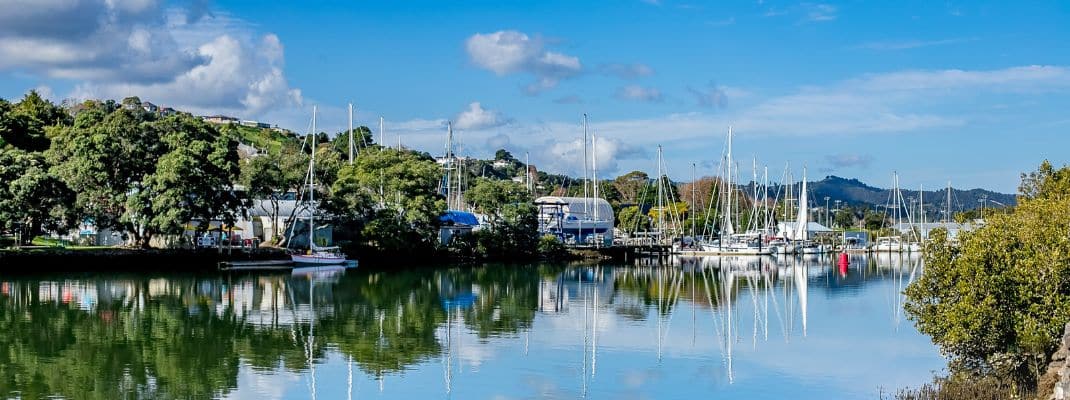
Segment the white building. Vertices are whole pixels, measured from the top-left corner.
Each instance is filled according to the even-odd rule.
[[[562,239],[565,243],[607,246],[611,246],[613,241],[614,222],[615,218],[612,207],[605,199],[597,198],[544,196],[536,199],[534,203],[539,209],[539,221],[540,233],[554,235]]]
[[[817,222],[808,222],[806,227],[807,233],[807,238],[795,238],[797,222],[782,222],[777,224],[777,237],[779,237],[794,240],[800,240],[811,239],[820,234],[825,234],[833,232],[833,230]]]

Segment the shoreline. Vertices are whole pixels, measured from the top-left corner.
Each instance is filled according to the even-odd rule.
[[[111,271],[176,272],[200,272],[216,270],[218,262],[227,261],[248,261],[281,259],[287,256],[282,249],[266,248],[249,251],[220,252],[216,249],[139,249],[117,248],[83,249],[49,248],[0,249],[0,274],[30,274],[46,272],[88,272]]]

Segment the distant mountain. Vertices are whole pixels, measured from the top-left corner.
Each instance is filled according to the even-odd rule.
[[[831,201],[840,200],[852,205],[881,205],[888,204],[891,198],[892,192],[891,188],[879,188],[868,185],[856,179],[848,179],[835,176],[828,176],[822,180],[808,183],[813,203],[824,203],[824,197],[829,196]],[[953,211],[956,212],[979,208],[982,197],[988,199],[988,207],[997,207],[1001,204],[1011,206],[1016,203],[1016,196],[982,189],[972,189],[966,190],[952,188],[951,202]],[[924,199],[926,204],[937,209],[945,209],[947,202],[947,187],[924,191]],[[913,190],[906,188],[900,188],[904,198],[918,198],[918,190]]]

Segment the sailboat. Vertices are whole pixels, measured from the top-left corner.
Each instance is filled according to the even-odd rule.
[[[711,243],[702,243],[703,252],[718,255],[769,255],[774,253],[775,249],[765,244],[763,235],[760,231],[736,234],[732,217],[734,208],[732,204],[736,189],[733,184],[732,131],[730,126],[728,134],[727,151],[725,161],[724,189],[725,196],[722,202],[724,206],[722,213],[723,218],[719,239]]]
[[[808,194],[806,174],[806,169],[804,166],[799,201],[799,205],[797,219],[794,229],[794,238],[797,242],[795,248],[798,253],[805,254],[823,254],[828,251],[826,246],[814,243],[809,241],[808,198]]]
[[[892,218],[894,225],[897,229],[903,226],[905,218],[908,224],[913,230],[913,219],[908,210],[905,216],[902,210],[905,208],[906,204],[899,186],[899,178],[897,172],[893,176],[893,186],[892,197],[890,204],[887,208],[894,210]],[[900,235],[890,236],[878,237],[876,243],[873,247],[873,251],[878,252],[917,252],[921,250],[921,246],[917,243],[910,243]]]
[[[337,265],[346,263],[346,256],[339,248],[334,246],[328,247],[321,247],[316,245],[314,239],[316,204],[314,200],[315,186],[314,182],[315,178],[314,172],[315,164],[316,140],[316,109],[314,106],[313,113],[311,139],[311,155],[307,177],[309,194],[308,201],[310,211],[309,216],[309,248],[305,254],[295,253],[291,254],[292,261],[298,264],[325,265]]]

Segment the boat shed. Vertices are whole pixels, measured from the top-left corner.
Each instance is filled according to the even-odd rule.
[[[448,210],[439,217],[439,234],[440,244],[447,245],[456,237],[465,236],[469,234],[480,226],[479,218],[473,213],[459,210]]]
[[[612,207],[606,200],[599,198],[545,196],[535,199],[534,204],[538,207],[539,233],[555,235],[568,244],[604,246],[612,246],[615,216]]]

